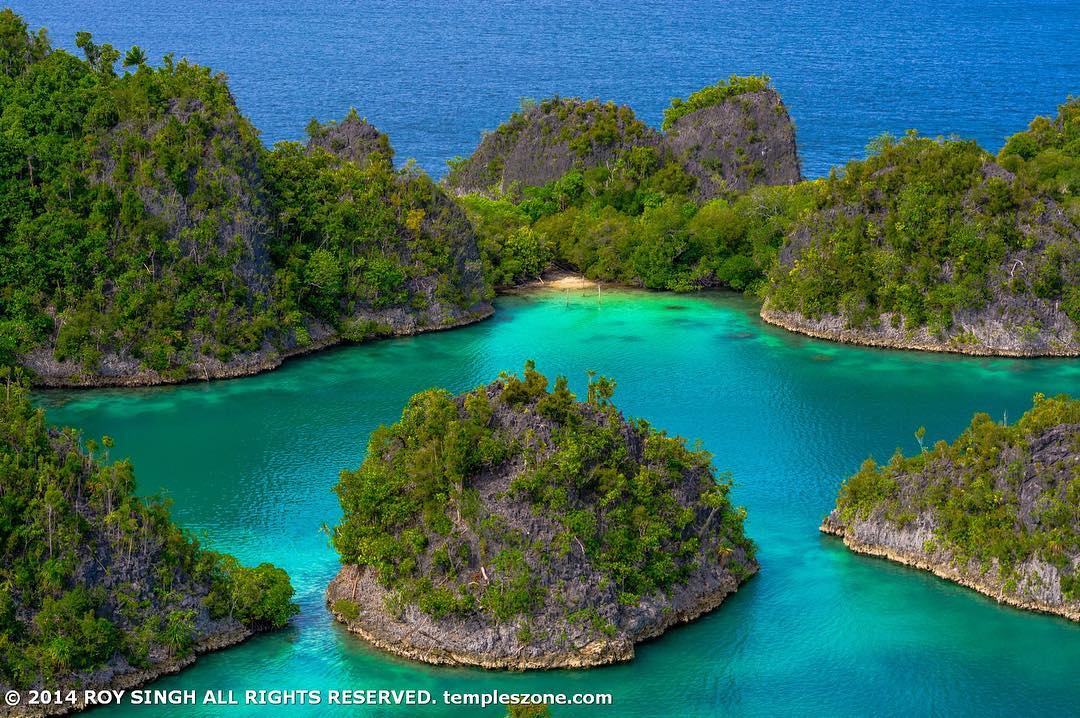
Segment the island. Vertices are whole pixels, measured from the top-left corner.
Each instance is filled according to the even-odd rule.
[[[710,454],[639,420],[627,420],[612,403],[614,381],[590,375],[586,401],[578,401],[562,376],[553,385],[528,362],[521,376],[504,373],[497,381],[457,396],[436,388],[413,395],[398,421],[373,432],[363,464],[356,471],[344,470],[336,489],[344,515],[331,536],[343,566],[326,591],[327,604],[337,620],[369,643],[400,656],[435,664],[479,666],[496,669],[541,669],[597,666],[632,659],[635,645],[716,608],[757,570],[753,545],[743,532],[744,511],[729,502],[730,475],[713,473]]]
[[[0,366],[20,366],[40,386],[145,385],[241,376],[276,368],[286,358],[338,344],[457,327],[490,317],[496,293],[533,282],[550,270],[570,271],[596,282],[675,292],[730,288],[760,298],[762,320],[808,336],[872,346],[1004,356],[1077,356],[1080,344],[1080,99],[1068,99],[1053,118],[1038,117],[994,156],[967,140],[883,135],[870,142],[867,155],[819,179],[803,180],[792,116],[767,75],[733,76],[671,100],[659,129],[645,124],[625,105],[593,98],[524,99],[506,121],[480,138],[472,156],[453,159],[438,182],[410,162],[398,163],[389,138],[354,110],[338,121],[308,123],[306,141],[266,145],[237,106],[224,75],[169,54],[153,65],[138,45],[122,51],[83,32],[75,38],[82,58],[57,48],[10,9],[0,11],[0,126],[7,143],[0,157],[0,301]]]
[[[205,549],[195,537],[173,524],[165,499],[134,497],[134,472],[130,461],[110,461],[111,437],[84,441],[76,430],[47,425],[43,411],[30,405],[26,382],[6,368],[0,371],[0,693],[35,688],[55,691],[133,688],[192,664],[197,655],[236,644],[259,632],[282,628],[298,611],[288,575],[271,564],[243,567],[234,557]],[[0,708],[18,715],[56,714],[84,707],[78,702],[36,707]]]
[[[394,168],[388,139],[352,112],[339,123],[310,123],[307,143],[285,142],[266,149],[252,124],[239,112],[224,75],[167,54],[155,67],[137,45],[124,53],[84,32],[75,38],[83,59],[51,46],[44,31],[32,32],[17,14],[0,10],[0,128],[6,140],[0,163],[0,288],[0,365],[19,365],[30,372],[36,384],[48,386],[142,385],[246,375],[278,366],[284,358],[342,342],[446,328],[483,319],[492,313],[474,232],[463,211],[426,174],[410,166]]]
[[[1033,406],[1013,424],[998,423],[981,413],[951,446],[942,441],[908,458],[898,451],[886,466],[868,460],[841,488],[835,509],[825,518],[820,531],[840,537],[855,552],[881,557],[924,570],[973,589],[1011,606],[1049,613],[1080,622],[1080,400],[1036,395]],[[922,445],[926,430],[920,429],[915,436]]]

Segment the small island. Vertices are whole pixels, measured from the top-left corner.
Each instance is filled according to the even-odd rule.
[[[284,627],[297,611],[289,578],[283,570],[268,564],[245,568],[234,557],[206,550],[195,538],[172,523],[165,500],[143,499],[133,495],[134,472],[128,460],[110,462],[111,438],[83,441],[76,430],[49,426],[42,411],[31,407],[25,383],[4,369],[0,375],[0,691],[38,689],[56,691],[133,688],[190,665],[199,654],[232,646],[259,632]],[[84,707],[78,702],[42,706],[0,707],[0,715],[35,715],[63,713]]]
[[[353,633],[394,654],[434,664],[469,665],[500,669],[538,669],[595,666],[632,659],[635,644],[714,609],[757,570],[753,544],[743,533],[744,510],[729,503],[730,477],[712,473],[710,454],[639,420],[626,420],[611,402],[615,382],[591,376],[586,401],[578,401],[562,376],[553,385],[528,362],[522,376],[504,374],[497,381],[458,396],[436,389],[413,395],[397,423],[377,429],[371,436],[365,461],[357,471],[343,471],[337,488],[344,516],[332,535],[343,566],[325,594],[330,611]]]
[[[839,536],[850,549],[916,567],[976,590],[1006,604],[1080,621],[1080,400],[1036,395],[1033,407],[1014,424],[997,423],[981,413],[952,445],[941,442],[909,458],[898,451],[887,465],[880,466],[870,459],[843,484],[835,508],[820,525],[823,532]],[[921,429],[915,434],[921,445],[925,432]]]

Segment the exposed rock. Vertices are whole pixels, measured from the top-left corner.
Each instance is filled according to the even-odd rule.
[[[637,146],[660,146],[661,134],[638,120],[628,106],[595,100],[567,99],[555,97],[516,112],[496,130],[485,134],[472,156],[453,167],[444,182],[455,193],[490,192],[493,188],[500,192],[519,191],[524,188],[541,186],[560,178],[572,169],[583,169],[613,163],[619,155]]]
[[[835,508],[822,522],[821,531],[841,537],[853,551],[885,558],[931,572],[1016,607],[1059,615],[1080,622],[1080,431],[1078,402],[1061,399],[1037,399],[1036,406],[1013,426],[1002,429],[982,414],[951,448],[941,444],[921,458],[896,460],[887,469],[865,468],[845,485]],[[873,490],[850,488],[850,483],[868,480],[879,482]],[[878,500],[867,500],[863,495],[879,491],[885,495]],[[953,535],[964,536],[971,545],[956,544]],[[1054,420],[1067,422],[1044,425]]]
[[[778,92],[770,88],[731,97],[718,104],[703,108],[676,119],[668,129],[663,144],[698,182],[697,193],[703,199],[709,199],[731,191],[740,191],[755,185],[795,184],[801,180],[801,166],[797,151],[794,125]]]
[[[365,119],[361,119],[355,109],[351,109],[342,121],[321,124],[313,120],[308,127],[309,137],[308,148],[321,148],[343,159],[362,165],[367,162],[372,153],[377,153],[389,159],[393,158],[394,152],[390,144],[388,135],[382,133]]]
[[[538,669],[594,666],[632,659],[635,644],[714,609],[757,569],[750,542],[742,535],[742,512],[726,501],[727,483],[716,483],[706,455],[689,451],[684,443],[627,420],[603,399],[603,382],[590,403],[576,403],[561,380],[551,394],[543,390],[546,380],[527,366],[524,382],[513,376],[455,398],[435,390],[413,396],[399,423],[373,435],[365,464],[356,472],[344,472],[337,490],[346,513],[333,538],[345,565],[326,590],[327,605],[349,630],[384,650],[427,663],[507,669]],[[624,556],[623,532],[636,548]]]

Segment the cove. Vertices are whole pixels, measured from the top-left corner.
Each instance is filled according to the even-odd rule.
[[[1080,704],[1080,627],[1058,618],[1020,612],[922,572],[852,554],[816,529],[842,482],[869,455],[884,461],[896,447],[916,451],[914,429],[925,424],[929,441],[954,439],[975,412],[1018,418],[1035,392],[1080,394],[1080,361],[988,359],[847,347],[789,334],[760,322],[755,301],[724,292],[688,296],[621,291],[535,294],[500,297],[494,319],[454,331],[331,350],[248,379],[160,388],[37,393],[51,420],[117,438],[113,455],[133,458],[140,493],[162,490],[175,501],[174,517],[179,525],[207,534],[209,544],[248,562],[271,560],[291,573],[302,610],[292,628],[201,659],[194,668],[151,684],[154,689],[233,690],[237,696],[249,689],[424,689],[441,698],[442,691],[610,692],[615,708],[556,707],[554,716],[874,715],[949,714],[1067,714]],[[634,662],[603,669],[516,674],[428,667],[389,657],[337,629],[322,604],[323,589],[339,567],[320,526],[338,519],[337,499],[330,491],[340,469],[360,464],[369,431],[395,418],[410,394],[435,385],[458,392],[493,379],[501,369],[518,370],[528,357],[547,375],[567,374],[573,390],[583,395],[588,368],[616,379],[615,403],[630,416],[647,416],[657,426],[704,442],[719,469],[735,473],[734,501],[748,509],[747,533],[758,542],[761,572],[712,615],[641,646]],[[309,715],[353,711],[357,707],[253,706],[188,706],[183,715]],[[439,705],[424,708],[424,715],[476,715],[480,709]],[[95,716],[148,715],[142,706],[97,708]],[[370,708],[371,714],[412,716],[414,708]]]

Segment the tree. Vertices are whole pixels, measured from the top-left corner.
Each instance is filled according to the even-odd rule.
[[[138,45],[133,45],[127,52],[124,57],[122,65],[126,68],[135,67],[137,68],[142,66],[147,62],[147,57],[145,53]]]

